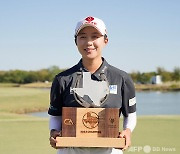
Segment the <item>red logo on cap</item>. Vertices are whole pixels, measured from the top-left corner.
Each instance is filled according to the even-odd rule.
[[[85,20],[89,22],[93,21],[94,19],[94,18],[90,16],[85,19]]]

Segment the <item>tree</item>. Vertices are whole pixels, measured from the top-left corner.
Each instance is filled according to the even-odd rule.
[[[0,71],[0,82],[3,82],[4,81],[4,77],[5,71]]]
[[[156,70],[157,74],[155,75],[161,75],[165,72],[167,71],[162,67],[157,67],[157,72]]]
[[[3,82],[18,83],[24,83],[24,80],[27,75],[27,72],[26,71],[16,70],[13,70],[5,72],[3,79]]]
[[[30,83],[39,81],[37,72],[33,71],[29,71],[27,74],[27,75],[24,80],[24,83]]]
[[[52,66],[48,68],[49,76],[49,81],[52,81],[54,79],[55,75],[56,75],[62,71],[63,70],[60,70],[58,66]]]
[[[130,75],[133,81],[136,83],[138,82],[138,72],[132,72]]]
[[[172,78],[173,81],[180,81],[180,67],[175,67],[173,71]]]
[[[44,82],[45,81],[49,81],[50,75],[48,71],[48,69],[42,69],[37,72],[38,80],[39,81]]]
[[[162,67],[158,67],[157,70],[157,74],[155,75],[161,75],[162,76],[162,80],[163,82],[172,81],[172,73],[167,71],[163,68]]]

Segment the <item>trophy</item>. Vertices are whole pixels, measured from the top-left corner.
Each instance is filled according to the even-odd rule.
[[[78,75],[76,80],[75,87],[71,88],[71,92],[78,103],[85,108],[67,107],[63,107],[62,112],[62,137],[56,137],[57,142],[56,145],[57,148],[66,147],[106,147],[123,148],[125,145],[125,138],[118,138],[119,132],[119,118],[120,112],[119,108],[100,108],[107,99],[110,93],[108,81],[103,73],[100,74],[102,79],[101,81],[96,81],[91,79],[91,73],[87,72],[83,72],[83,74]],[[116,91],[116,88],[113,92],[113,95]],[[84,85],[80,85],[81,82]],[[83,79],[80,77],[83,76]]]

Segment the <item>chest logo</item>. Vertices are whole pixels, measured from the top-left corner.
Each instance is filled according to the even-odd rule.
[[[110,85],[109,88],[110,94],[117,94],[117,85]]]

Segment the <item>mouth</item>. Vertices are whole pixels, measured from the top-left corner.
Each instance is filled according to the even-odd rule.
[[[97,49],[93,48],[85,48],[84,50],[89,53],[95,51]]]

